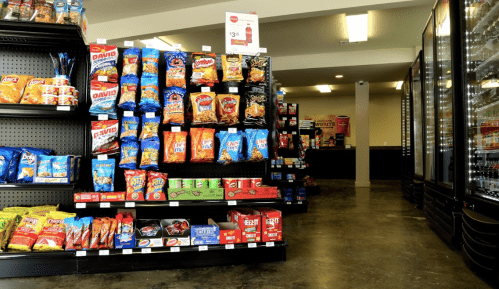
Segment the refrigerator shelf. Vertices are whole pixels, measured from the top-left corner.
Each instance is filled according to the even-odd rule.
[[[497,52],[482,63],[475,69],[476,74],[478,75],[480,71],[481,71],[487,67],[494,62],[498,60],[499,60],[499,52]],[[477,77],[477,81],[480,81],[484,79],[484,77],[478,78],[480,77]]]
[[[499,153],[499,149],[492,150],[488,150],[478,149],[475,152],[475,154],[488,154]]]
[[[486,27],[487,28],[489,27],[488,22],[494,18],[499,11],[499,2],[493,7],[492,7],[490,11],[477,23],[476,24],[472,31],[474,33],[482,33]]]

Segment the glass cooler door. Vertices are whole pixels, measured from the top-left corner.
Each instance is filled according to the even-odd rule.
[[[413,130],[414,142],[414,175],[419,178],[423,178],[423,131],[422,124],[423,126],[422,111],[422,93],[421,86],[420,59],[419,56],[414,65],[411,69],[412,77],[412,82],[411,89],[412,87],[413,115]]]
[[[424,95],[425,99],[424,103],[425,107],[425,172],[425,181],[435,183],[436,177],[436,164],[435,143],[436,139],[435,120],[435,104],[434,91],[435,87],[434,74],[434,19],[433,13],[424,32],[423,37],[423,46],[424,56],[423,64],[424,74],[423,72],[424,80]]]
[[[405,95],[406,94],[402,93],[401,98],[401,135],[402,155],[402,173],[403,175],[407,175],[406,156],[406,127],[405,118],[406,106]]]
[[[465,81],[464,91],[466,118],[466,187],[465,194],[474,195],[492,200],[499,201],[499,72],[499,1],[464,0],[465,10],[464,29],[465,45],[464,49]]]
[[[404,83],[403,87],[405,102],[405,130],[406,130],[405,134],[406,156],[406,166],[407,174],[411,179],[413,176],[413,154],[412,150],[411,127],[411,106],[410,83],[410,75],[408,75]]]

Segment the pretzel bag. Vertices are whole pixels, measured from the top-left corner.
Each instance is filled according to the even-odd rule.
[[[183,131],[179,132],[164,131],[164,163],[185,163],[186,159],[186,144],[187,132]]]
[[[214,151],[214,141],[215,129],[199,128],[191,128],[190,132],[191,138],[191,162],[196,163],[211,163],[215,160]]]

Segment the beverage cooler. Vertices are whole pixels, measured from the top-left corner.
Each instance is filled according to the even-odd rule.
[[[424,123],[423,118],[423,101],[421,75],[421,65],[422,51],[419,55],[411,67],[411,85],[412,107],[412,127],[411,134],[412,132],[413,156],[413,198],[418,207],[422,209],[423,203],[423,190],[424,186],[423,163],[423,127]]]
[[[412,110],[411,84],[411,76],[409,73],[406,77],[402,87],[401,104],[401,110],[402,150],[403,154],[402,159],[402,191],[405,198],[412,202],[413,200],[413,179],[414,169],[413,162],[414,164],[412,141]]]
[[[492,276],[496,279],[498,275],[499,215],[499,61],[499,0],[465,0],[461,5],[461,11],[463,43],[463,75],[465,118],[465,127],[463,131],[465,138],[465,157],[463,161],[465,165],[464,205],[462,218],[463,224],[462,236],[463,256],[468,264],[475,269]]]
[[[423,34],[423,70],[425,98],[425,142],[424,191],[424,210],[430,226],[445,240],[455,245],[459,244],[461,233],[461,215],[464,181],[464,168],[463,145],[464,141],[462,132],[463,122],[461,55],[461,49],[459,1],[455,0],[438,0]]]

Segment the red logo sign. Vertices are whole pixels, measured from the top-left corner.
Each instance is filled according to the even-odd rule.
[[[236,16],[231,16],[230,19],[230,21],[234,23],[238,22],[238,17]]]

